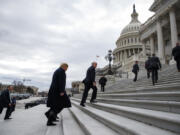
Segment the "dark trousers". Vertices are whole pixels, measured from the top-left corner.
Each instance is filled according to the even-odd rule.
[[[105,90],[105,85],[101,85],[101,91],[104,92]]]
[[[92,96],[90,101],[94,101],[92,100],[96,99],[97,93],[97,87],[92,85],[93,84],[85,83],[85,90],[84,90],[81,102],[81,104],[84,104],[86,101],[88,94],[89,91],[92,87],[93,91]]]
[[[58,108],[52,108],[52,107],[45,113],[48,118],[48,122],[50,123],[54,121],[55,119],[56,121],[56,118],[59,112],[60,113],[63,109],[63,107],[56,109]]]
[[[135,76],[133,81],[136,82],[137,80],[138,72],[134,72]]]
[[[158,70],[156,69],[152,69],[152,80],[153,86],[156,82],[157,84],[158,76]]]
[[[11,116],[12,110],[11,112],[12,108],[9,106],[8,105],[4,119],[5,118],[9,118]],[[2,113],[3,109],[3,107],[0,107],[0,115]]]
[[[180,69],[180,58],[176,60],[177,68],[179,71]]]
[[[147,70],[147,77],[149,80],[150,76],[150,70]]]

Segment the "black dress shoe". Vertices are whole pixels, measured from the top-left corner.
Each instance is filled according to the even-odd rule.
[[[9,120],[13,118],[11,118],[4,118],[4,120]]]
[[[47,126],[55,126],[56,124],[51,122],[47,122]]]
[[[85,107],[85,105],[81,103],[80,105],[83,107]]]
[[[92,103],[97,103],[97,100],[93,100],[89,102],[91,103],[94,104]]]

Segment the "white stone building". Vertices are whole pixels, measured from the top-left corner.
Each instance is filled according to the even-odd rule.
[[[140,31],[141,41],[142,41],[144,50],[143,49],[144,54],[146,53],[146,49],[145,49],[147,45],[150,45],[151,54],[155,53],[160,59],[161,60],[163,64],[169,64],[170,60],[172,59],[171,54],[172,49],[178,41],[179,40],[180,42],[180,0],[154,0],[154,1],[149,10],[155,13],[155,14],[146,21],[141,27]]]
[[[142,46],[143,46],[141,42],[140,41],[140,37],[139,32],[141,24],[139,20],[138,19],[138,13],[136,12],[135,5],[134,6],[133,13],[131,15],[132,19],[130,23],[123,29],[120,35],[120,36],[116,42],[116,47],[113,52],[113,53],[115,57],[114,64],[117,65],[123,65],[128,61],[126,60],[134,55],[139,54],[142,50]]]
[[[113,51],[113,54],[115,58],[113,62],[114,66],[119,67],[116,71],[116,75],[123,74],[119,76],[122,76],[124,74],[130,78],[134,77],[134,76],[132,72],[132,68],[136,60],[137,61],[138,61],[141,68],[141,72],[144,68],[144,64],[146,59],[146,55],[147,55],[151,52],[147,50],[151,49],[150,48],[148,45],[146,48],[147,51],[143,51],[144,47],[140,39],[140,35],[141,23],[138,19],[138,13],[136,12],[135,5],[133,7],[133,12],[131,15],[131,21],[122,31],[120,35],[120,36],[116,42],[116,47]],[[146,54],[143,53],[146,52]]]

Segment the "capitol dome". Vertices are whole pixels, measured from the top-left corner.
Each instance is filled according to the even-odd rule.
[[[124,35],[128,33],[131,33],[139,31],[141,24],[139,20],[138,19],[138,13],[136,12],[135,5],[133,7],[133,13],[131,15],[132,19],[130,23],[122,30],[121,35]]]
[[[131,59],[132,56],[140,54],[142,50],[142,44],[141,42],[139,33],[141,25],[140,21],[138,19],[138,13],[136,12],[135,5],[133,7],[133,13],[131,14],[131,18],[132,18],[130,23],[122,30],[120,35],[116,42],[116,47],[113,51],[113,53],[115,57],[114,64],[117,64],[128,63],[128,59]]]

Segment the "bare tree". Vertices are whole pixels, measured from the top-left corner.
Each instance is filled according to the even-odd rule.
[[[24,82],[14,80],[12,83],[14,86],[14,91],[16,92],[23,93],[25,88],[24,84],[22,83]]]

